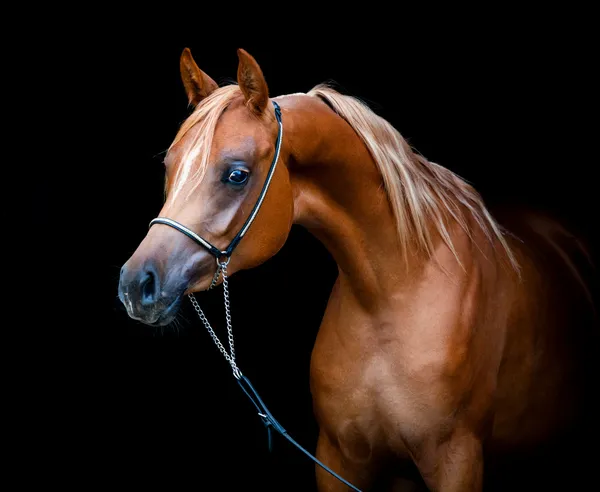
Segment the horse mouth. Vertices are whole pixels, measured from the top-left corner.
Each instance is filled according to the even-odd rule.
[[[182,294],[181,296],[176,297],[172,303],[168,307],[162,311],[154,321],[150,322],[144,322],[148,325],[154,327],[158,327],[165,326],[171,323],[176,318],[179,308],[181,304]]]

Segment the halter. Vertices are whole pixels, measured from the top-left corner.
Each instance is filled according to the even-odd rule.
[[[240,230],[224,250],[220,250],[196,233],[179,222],[163,217],[157,217],[150,222],[149,228],[156,224],[161,224],[169,226],[184,234],[209,251],[216,259],[217,268],[210,285],[209,290],[213,288],[222,274],[223,278],[224,298],[229,351],[222,344],[193,294],[189,294],[188,296],[198,315],[217,347],[231,367],[234,376],[240,386],[257,410],[268,432],[268,446],[270,451],[272,447],[271,429],[274,429],[322,468],[355,491],[362,492],[321,462],[294,440],[272,415],[248,379],[242,373],[236,363],[231,319],[227,267],[234,249],[245,235],[258,213],[270,185],[280,154],[283,130],[280,106],[272,100],[275,110],[275,115],[278,125],[278,133],[275,145],[275,153],[264,184],[260,194],[249,216]]]

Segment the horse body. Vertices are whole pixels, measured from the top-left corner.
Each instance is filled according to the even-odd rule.
[[[542,270],[517,238],[510,241],[521,269],[519,273],[498,259],[497,245],[489,244],[475,228],[473,238],[456,225],[452,228],[454,244],[459,244],[461,267],[450,250],[439,238],[432,258],[415,256],[408,269],[400,259],[398,240],[387,233],[394,228],[393,214],[383,192],[376,166],[348,124],[337,116],[319,114],[333,111],[309,96],[280,99],[286,120],[293,129],[289,144],[300,156],[307,155],[318,160],[304,164],[296,156],[290,170],[295,199],[295,221],[306,227],[326,245],[341,268],[319,331],[312,358],[311,386],[321,431],[318,453],[326,462],[338,463],[343,475],[366,488],[390,455],[413,459],[431,489],[452,490],[470,481],[469,488],[480,486],[483,462],[482,443],[507,451],[539,443],[565,422],[576,399],[572,392],[579,380],[566,378],[577,358],[562,334],[569,332],[558,312],[572,296],[572,287],[556,284],[549,278],[552,270]],[[306,113],[311,115],[304,133],[298,129],[294,110],[304,102]],[[323,490],[345,490],[325,473],[318,471]],[[328,147],[329,154],[307,149],[308,142],[318,149]],[[320,109],[305,107],[322,105]]]
[[[369,146],[364,136],[364,118],[378,118],[349,104],[345,115],[336,110],[344,97],[320,88],[311,93],[278,97],[285,129],[281,158],[287,165],[278,170],[252,232],[231,259],[232,270],[251,267],[274,255],[284,242],[292,223],[303,225],[325,245],[340,268],[316,340],[311,361],[311,386],[315,413],[320,429],[316,457],[364,491],[386,480],[390,487],[403,463],[414,463],[429,490],[447,491],[482,490],[484,456],[514,452],[542,442],[566,426],[580,403],[578,390],[581,379],[578,328],[572,325],[572,309],[585,307],[584,293],[564,247],[545,233],[561,229],[546,219],[530,216],[538,227],[516,227],[516,237],[501,234],[471,188],[451,173],[417,155],[384,125]],[[265,109],[269,104],[259,67],[241,55],[237,94],[232,94],[216,127],[209,160],[217,162],[221,153],[244,152],[244,162],[260,175],[259,163],[268,160],[274,129]],[[152,300],[174,283],[172,271],[187,272],[173,289],[175,300],[185,291],[205,290],[211,278],[210,264],[186,237],[162,227],[153,227],[128,263],[121,280],[123,296],[135,296],[136,272],[152,258],[162,258],[152,266],[152,279],[162,284],[150,292]],[[232,198],[221,199],[216,225],[198,217],[198,202],[168,199],[162,213],[213,234],[215,244],[223,243],[243,218],[239,205],[241,192],[226,191]],[[414,170],[399,168],[406,178],[404,189],[396,189],[414,209],[404,220],[405,235],[396,233],[399,219],[391,195],[389,179],[375,158],[376,151],[404,153]],[[187,195],[182,168],[198,135],[198,127],[190,124],[168,154],[180,164],[167,171],[167,197]],[[183,52],[182,75],[191,103],[219,91]],[[346,486],[317,467],[317,482],[321,492],[347,490]],[[130,304],[130,314],[147,315],[142,302]],[[198,180],[194,196],[207,196]],[[443,209],[429,199],[450,205]],[[147,276],[141,291],[148,292]]]

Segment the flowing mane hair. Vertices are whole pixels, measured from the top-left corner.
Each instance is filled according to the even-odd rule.
[[[397,130],[388,122],[376,114],[365,104],[356,98],[342,94],[325,84],[319,84],[306,94],[320,98],[351,126],[366,145],[380,172],[396,220],[397,230],[405,259],[410,247],[416,245],[431,258],[434,246],[431,228],[427,227],[432,221],[436,231],[461,265],[448,225],[453,219],[473,240],[473,220],[493,246],[499,243],[501,251],[515,270],[519,271],[518,263],[506,241],[501,228],[487,210],[479,193],[452,171],[428,160],[415,152]]]
[[[514,269],[519,271],[518,264],[504,237],[502,230],[487,210],[479,193],[452,171],[427,160],[413,150],[397,130],[388,122],[374,113],[366,104],[356,98],[339,93],[327,85],[319,84],[305,95],[321,98],[342,118],[347,121],[366,145],[380,172],[394,215],[402,251],[406,260],[411,247],[416,247],[431,257],[434,251],[433,232],[439,235],[461,265],[448,225],[454,220],[472,240],[474,222],[497,251],[496,244]],[[169,150],[183,138],[192,127],[199,126],[183,160],[195,163],[195,170],[190,177],[190,166],[180,166],[173,179],[174,196],[186,182],[192,182],[191,194],[208,169],[210,150],[217,123],[221,115],[234,100],[243,95],[235,83],[217,89],[201,102],[181,126]],[[429,227],[432,222],[433,230]]]

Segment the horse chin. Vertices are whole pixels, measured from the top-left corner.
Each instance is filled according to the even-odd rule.
[[[206,276],[200,280],[190,284],[188,288],[185,291],[183,295],[186,296],[190,294],[204,292],[210,290],[210,287],[213,282],[213,278],[212,274],[211,276]],[[222,276],[219,276],[219,279],[214,284],[213,288],[218,286],[222,284]]]

